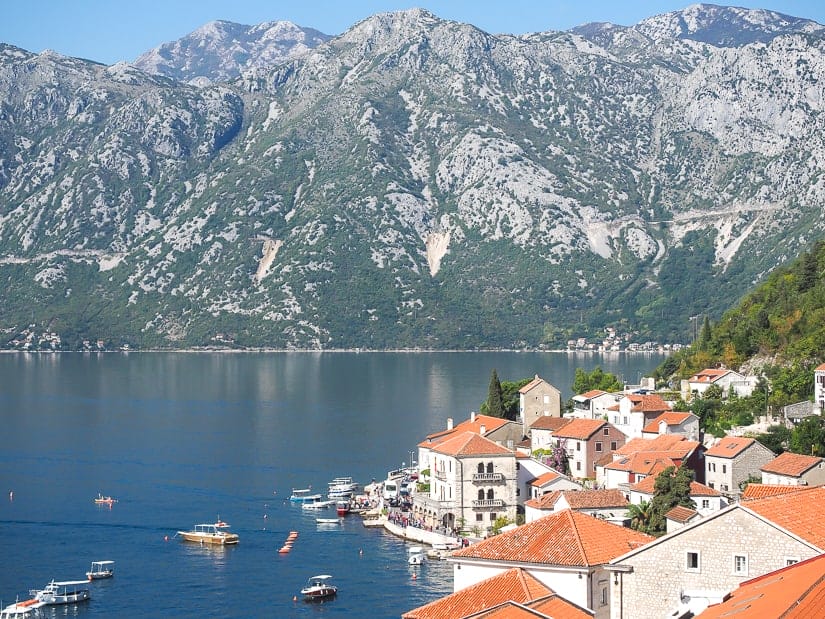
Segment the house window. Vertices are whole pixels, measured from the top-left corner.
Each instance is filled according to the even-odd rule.
[[[700,572],[700,555],[698,552],[688,551],[686,554],[686,564],[685,569],[689,572]]]
[[[520,463],[518,462],[516,462],[516,469],[517,471],[520,470]]]
[[[615,441],[611,441],[611,451],[613,451],[617,450],[617,442]]]
[[[494,473],[494,466],[492,462],[489,462],[487,465],[487,473],[490,474]]]
[[[606,606],[608,603],[608,589],[604,586],[601,591],[601,601],[600,601],[602,606]]]
[[[726,464],[722,464],[722,473],[725,474],[726,472]]]
[[[800,561],[799,557],[786,557],[785,560],[785,566],[789,566],[797,563]]]
[[[579,471],[581,470],[581,463],[582,462],[578,461],[576,463],[576,470]]]
[[[494,498],[494,493],[493,489],[489,489],[487,492],[487,499],[489,500],[493,500]]]
[[[483,474],[484,472],[484,465],[483,463],[479,463],[477,466],[477,470],[478,474]]]
[[[722,491],[728,491],[728,485],[726,484],[721,484],[720,489]]]
[[[543,403],[545,404],[549,404],[549,395],[544,395],[543,398]]]
[[[710,503],[709,499],[703,499],[702,502],[702,508],[705,509],[709,509],[710,507]]]
[[[748,576],[748,560],[747,555],[734,555],[733,560],[733,574],[740,576]]]
[[[714,489],[714,482],[707,482],[708,487],[711,487],[709,488]]]
[[[476,513],[476,521],[479,522],[483,521],[483,514],[481,513]]]
[[[495,522],[497,518],[497,514],[495,512],[491,512],[490,515],[490,522],[493,523]]]
[[[595,451],[597,452],[601,452],[602,450],[602,442],[596,442],[595,445]]]
[[[581,451],[581,443],[577,441],[576,445],[576,449],[577,451]]]
[[[603,430],[603,434],[606,436],[610,435],[609,434],[609,429],[606,425]]]
[[[518,486],[516,489],[516,495],[517,497],[520,496],[520,489]]]
[[[708,468],[710,472],[715,472],[716,470],[715,463],[708,463]]]
[[[623,425],[628,425],[628,418],[629,417],[625,416],[623,418]]]

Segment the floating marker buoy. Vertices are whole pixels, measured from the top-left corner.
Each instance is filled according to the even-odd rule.
[[[416,574],[414,571],[412,575],[412,580],[416,580],[417,578]]]
[[[168,541],[169,537],[168,539],[168,535],[165,535],[164,537],[164,541]]]
[[[293,602],[297,602],[297,596],[293,596]]]
[[[263,517],[265,519],[267,519],[268,515],[267,517],[267,514],[264,514]]]

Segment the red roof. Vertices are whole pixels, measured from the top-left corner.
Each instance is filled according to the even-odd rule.
[[[663,413],[654,419],[643,428],[643,432],[648,433],[658,433],[660,423],[665,422],[667,426],[677,426],[683,423],[692,417],[694,417],[693,413],[687,412],[678,412],[673,411]]]
[[[523,604],[509,601],[488,610],[460,619],[535,619],[540,616],[554,619],[592,619],[594,612],[578,606],[555,594]]]
[[[815,368],[815,371],[825,371],[825,363],[823,363]]]
[[[559,391],[554,386],[540,378],[537,374],[534,379],[529,383],[525,385],[519,389],[519,393],[524,394],[528,392],[534,388],[542,384],[545,384],[557,391]]]
[[[799,477],[809,470],[825,462],[825,459],[818,457],[792,453],[790,452],[784,452],[760,468],[762,472],[795,477]]]
[[[626,396],[633,404],[631,411],[636,412],[655,412],[659,411],[663,412],[670,411],[669,405],[657,394],[630,394]]]
[[[529,427],[532,429],[549,430],[554,432],[564,427],[572,421],[570,418],[558,417],[547,415],[542,415]]]
[[[825,551],[825,520],[822,516],[822,510],[825,503],[825,487],[817,486],[794,492],[758,499],[752,499],[741,505],[758,514],[817,547],[821,551]]]
[[[577,418],[572,420],[567,424],[555,433],[556,437],[561,438],[566,438],[582,440],[587,440],[608,423],[604,420],[598,419]]]
[[[687,457],[700,446],[700,442],[689,440],[680,434],[665,434],[650,438],[635,438],[626,443],[613,452],[617,455],[628,455],[636,453],[651,452],[658,452],[667,453],[672,457],[679,459]]]
[[[665,514],[666,518],[677,522],[684,523],[688,522],[698,515],[698,512],[690,508],[682,506],[675,506]]]
[[[436,444],[455,434],[468,431],[474,432],[478,434],[482,434],[481,429],[484,428],[484,434],[486,435],[510,422],[506,419],[484,415],[475,415],[475,419],[468,419],[451,429],[446,429],[427,435],[426,439],[418,444],[418,446],[425,447],[431,447]]]
[[[730,458],[734,458],[756,442],[756,439],[745,437],[735,437],[727,436],[722,438],[719,442],[708,450],[705,455],[715,457]]]
[[[711,496],[709,497],[721,496],[720,492],[703,484],[699,483],[695,481],[691,481],[690,486],[690,496]],[[630,486],[630,490],[646,494],[653,495],[655,486],[656,476],[648,476],[639,482]]]
[[[543,517],[536,520],[454,552],[450,560],[475,559],[563,566],[593,566],[606,564],[613,559],[653,540],[651,536],[602,520],[581,512],[567,509]]]
[[[429,619],[460,618],[489,608],[507,601],[526,602],[552,594],[553,591],[521,568],[513,568],[430,603],[403,614],[401,619]]]
[[[752,499],[759,499],[782,494],[797,492],[809,489],[804,486],[791,485],[781,484],[783,485],[771,484],[749,483],[745,488],[740,497],[743,502]]]
[[[537,509],[552,510],[557,502],[563,497],[571,509],[578,510],[594,509],[627,508],[628,502],[623,493],[617,489],[599,489],[597,490],[563,490],[551,492],[534,499],[529,500],[524,504]]]
[[[561,474],[555,471],[548,471],[532,481],[531,484],[533,486],[539,487],[561,477]]]
[[[731,370],[725,369],[720,369],[708,368],[697,373],[690,377],[689,382],[708,383],[712,383],[732,371]]]
[[[603,395],[607,394],[608,392],[602,390],[594,389],[578,395],[579,398],[590,399]]]
[[[698,615],[695,619],[720,619],[724,618],[741,619],[759,618],[766,619],[818,619],[822,617],[825,606],[825,555],[819,555],[809,559],[741,583],[723,602],[710,606]]]
[[[665,453],[649,452],[651,453],[639,453],[617,459],[605,466],[605,470],[612,470],[625,471],[648,476],[657,475],[669,467],[675,467],[679,465]]]
[[[514,455],[514,452],[478,434],[467,431],[443,441],[432,448],[433,452],[455,457],[462,456],[491,455]]]

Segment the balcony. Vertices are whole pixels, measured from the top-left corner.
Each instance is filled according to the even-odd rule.
[[[497,482],[504,481],[504,475],[501,473],[475,473],[472,477],[472,482]]]
[[[504,502],[500,499],[486,499],[482,500],[473,500],[472,503],[473,508],[483,508],[504,507]]]

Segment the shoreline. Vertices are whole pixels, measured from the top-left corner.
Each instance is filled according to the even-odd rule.
[[[377,349],[354,348],[348,349],[305,349],[283,348],[234,348],[188,347],[190,348],[170,349],[160,348],[116,350],[34,350],[0,349],[0,354],[30,354],[43,355],[66,354],[119,354],[180,353],[189,354],[210,353],[244,354],[277,353],[319,354],[332,353],[364,354],[387,353],[433,354],[448,353],[497,353],[501,352],[518,353],[544,353],[578,355],[669,355],[675,351],[669,350],[598,350],[542,349],[524,349],[482,348],[469,350],[459,349],[421,349],[417,348]]]

